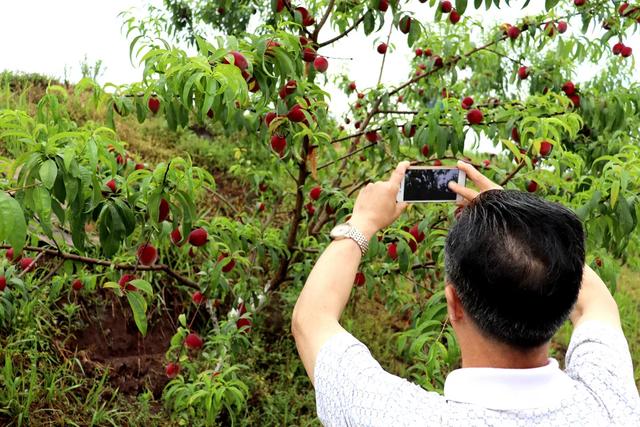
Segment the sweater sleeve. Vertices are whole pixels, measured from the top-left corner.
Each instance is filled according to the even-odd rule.
[[[611,419],[619,422],[623,425],[630,420],[640,420],[640,398],[635,384],[631,357],[628,345],[622,330],[598,321],[586,321],[574,330],[566,356],[566,367],[565,372],[574,379],[584,384],[606,409]]]
[[[343,332],[332,337],[323,345],[318,354],[314,371],[317,414],[324,426],[353,426],[424,425],[424,420],[430,420],[436,425],[440,425],[439,420],[445,404],[442,396],[433,392],[428,392],[415,384],[386,372],[372,356],[368,348],[349,333]]]

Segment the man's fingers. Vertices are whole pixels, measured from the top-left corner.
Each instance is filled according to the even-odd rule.
[[[389,181],[394,187],[399,187],[403,179],[406,172],[410,165],[410,161],[404,161],[399,163],[397,167],[392,174]]]
[[[480,194],[476,191],[466,187],[462,186],[452,180],[448,185],[449,189],[460,195],[465,199],[471,201]]]
[[[457,162],[458,169],[464,171],[469,179],[476,184],[480,191],[485,191],[491,189],[497,188],[501,188],[481,173],[472,165],[461,160]]]

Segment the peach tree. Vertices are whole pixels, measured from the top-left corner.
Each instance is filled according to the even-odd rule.
[[[210,421],[224,413],[233,418],[242,412],[249,388],[242,380],[242,349],[250,344],[251,325],[274,293],[301,287],[333,224],[347,220],[356,192],[368,182],[384,178],[398,161],[409,159],[416,164],[436,165],[468,160],[505,187],[532,192],[574,208],[587,227],[590,262],[614,289],[619,265],[638,262],[640,88],[633,79],[633,50],[626,44],[640,21],[640,5],[604,0],[545,1],[546,12],[491,27],[464,15],[471,9],[514,7],[507,1],[320,1],[300,3],[285,0],[224,2],[168,2],[168,15],[154,11],[145,19],[124,15],[132,54],[144,67],[141,82],[102,88],[87,80],[77,87],[108,112],[108,127],[70,124],[54,90],[43,99],[35,117],[10,111],[0,113],[0,134],[6,154],[2,183],[0,235],[15,260],[23,250],[72,263],[75,269],[94,268],[94,281],[128,299],[140,331],[145,332],[147,304],[162,304],[157,295],[160,274],[167,276],[193,299],[181,315],[167,357],[167,375],[172,379],[164,393],[185,422],[204,412]],[[440,390],[447,372],[458,364],[459,350],[447,321],[443,292],[443,246],[449,224],[456,219],[454,206],[412,206],[399,222],[375,237],[355,281],[355,292],[379,295],[391,311],[405,315],[409,327],[396,335],[397,353],[411,364],[415,380],[427,389]],[[233,216],[203,214],[196,201],[217,184],[210,174],[186,159],[174,159],[150,169],[130,159],[117,134],[119,117],[133,115],[141,122],[151,115],[164,117],[171,130],[193,125],[222,127],[237,145],[237,164],[229,165],[229,172],[242,175],[253,187],[249,190],[256,204]],[[380,76],[394,52],[391,38],[412,48],[411,64],[405,83],[364,87],[346,75],[335,74],[323,50],[356,36],[368,38],[380,55]],[[349,112],[340,118],[331,113],[327,83],[330,78],[349,95]],[[16,288],[24,286],[20,265],[8,264],[3,277]],[[170,41],[186,35],[198,51],[193,56]],[[2,293],[0,320],[10,323],[11,297]],[[433,19],[420,21],[408,7],[433,10]],[[205,37],[205,26],[214,24],[224,36]],[[250,16],[263,16],[262,24],[248,31]],[[39,279],[55,274],[55,264],[41,271]],[[582,69],[596,65],[593,77],[585,80]],[[323,36],[330,27],[337,35]]]

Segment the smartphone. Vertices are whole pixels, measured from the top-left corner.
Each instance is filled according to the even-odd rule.
[[[448,182],[453,181],[465,187],[466,177],[465,172],[453,167],[411,167],[406,172],[397,197],[398,202],[424,203],[433,202],[451,202],[462,201],[462,197],[451,191],[448,187]]]

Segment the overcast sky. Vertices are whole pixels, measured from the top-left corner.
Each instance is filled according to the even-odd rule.
[[[112,82],[119,84],[141,80],[141,71],[130,63],[128,55],[128,43],[121,31],[122,20],[116,15],[123,10],[135,8],[139,14],[143,13],[148,0],[20,0],[16,1],[4,0],[2,7],[3,18],[0,27],[0,70],[7,69],[17,71],[38,72],[60,78],[66,77],[71,81],[77,81],[81,75],[79,64],[86,55],[89,65],[94,64],[96,60],[102,60],[105,67],[104,74],[99,78],[100,83]],[[376,52],[374,38],[365,36],[359,31],[324,49],[322,53],[331,58],[329,72],[345,71],[360,89],[375,85],[382,56]],[[382,82],[391,84],[405,82],[413,52],[407,47],[405,35],[394,31],[391,41],[397,48],[388,55]],[[466,14],[480,19],[488,25],[516,21],[519,17],[539,13],[543,8],[543,1],[533,1],[524,11],[519,7],[475,11],[470,5]],[[347,102],[346,95],[329,86],[332,113],[346,111]],[[433,8],[414,0],[410,8],[423,23],[431,22],[433,15]],[[332,32],[327,26],[323,31],[323,39],[331,38]],[[629,41],[635,52],[640,53],[640,43]],[[161,0],[152,0],[152,4],[161,5]],[[383,29],[380,34],[386,35],[387,31]],[[581,71],[581,77],[585,79],[585,73]]]

